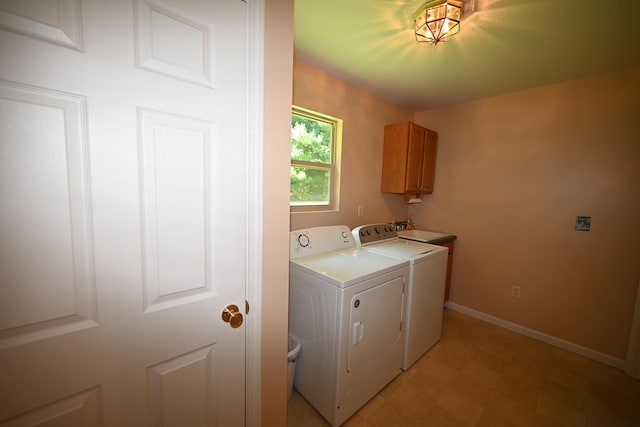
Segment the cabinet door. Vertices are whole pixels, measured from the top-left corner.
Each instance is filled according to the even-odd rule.
[[[406,170],[405,181],[405,192],[422,192],[423,183],[423,160],[425,144],[426,129],[411,123],[409,125],[409,135]]]
[[[406,173],[406,166],[408,143],[409,123],[403,123],[386,125],[384,129],[384,140],[382,170],[381,183],[381,191],[389,193],[404,193]]]
[[[434,182],[435,166],[437,143],[437,133],[430,130],[425,129],[426,133],[424,140],[424,146],[421,161],[422,165],[419,188],[420,193],[432,193],[434,188]]]

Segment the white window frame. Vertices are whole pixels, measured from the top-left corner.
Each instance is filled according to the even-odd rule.
[[[306,167],[321,170],[325,170],[329,172],[330,181],[329,185],[330,191],[330,195],[328,203],[292,204],[290,199],[290,212],[294,213],[335,211],[339,211],[339,202],[341,167],[341,152],[343,120],[338,118],[294,105],[292,108],[292,114],[304,116],[310,119],[328,123],[332,126],[331,151],[331,158],[330,163],[326,163],[303,161],[291,159],[291,166]]]

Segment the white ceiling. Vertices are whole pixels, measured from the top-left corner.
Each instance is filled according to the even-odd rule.
[[[460,33],[446,42],[435,45],[416,42],[413,30],[413,14],[423,2],[419,0],[295,0],[295,58],[318,67],[381,98],[414,111],[418,111],[521,90],[640,65],[640,0],[475,0],[475,11],[462,20]]]

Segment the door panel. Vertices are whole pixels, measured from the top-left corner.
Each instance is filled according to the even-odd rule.
[[[211,425],[215,415],[215,385],[210,374],[215,368],[214,362],[215,354],[215,346],[209,346],[161,363],[148,368],[147,376],[151,410],[151,426],[190,426]]]
[[[37,426],[50,427],[61,427],[76,426],[97,427],[101,425],[101,420],[99,408],[100,402],[100,388],[94,388],[59,400],[22,415],[1,423],[3,427]]]
[[[82,50],[82,22],[80,4],[80,0],[53,0],[45,3],[32,0],[19,1],[4,0],[0,1],[0,27],[18,33],[73,49]]]
[[[407,165],[405,187],[405,191],[410,192],[416,192],[420,190],[421,180],[421,172],[424,147],[425,133],[425,129],[421,127],[409,123],[409,135],[407,161]]]
[[[347,372],[353,372],[395,344],[402,333],[401,328],[404,304],[404,277],[397,277],[373,288],[368,289],[353,296],[350,302],[350,331],[347,367]]]
[[[95,284],[92,260],[91,223],[88,210],[89,197],[86,140],[82,116],[84,109],[84,98],[0,80],[0,113],[2,117],[2,144],[0,148],[0,193],[3,199],[0,215],[0,268],[3,278],[3,285],[0,289],[0,301],[8,302],[0,312],[0,348],[40,339],[95,325]]]
[[[210,87],[214,87],[213,74],[214,68],[210,65],[215,54],[213,47],[215,41],[213,30],[206,22],[186,11],[165,2],[137,1],[136,39],[137,43],[137,66],[144,69]],[[176,44],[180,49],[173,48]]]
[[[219,316],[229,303],[244,307],[245,287],[247,152],[247,65],[244,53],[247,49],[246,4],[240,0],[131,1],[61,0],[48,2],[1,0],[0,5],[0,56],[11,59],[0,62],[0,243],[0,425],[22,425],[42,421],[46,425],[230,425],[244,425],[244,325],[234,330]]]
[[[433,192],[434,186],[435,167],[437,146],[437,133],[430,130],[426,130],[423,154],[422,158],[422,168],[420,174],[420,189],[422,194],[429,194]]]
[[[151,311],[204,298],[210,298],[214,293],[212,287],[214,269],[209,256],[213,249],[213,225],[216,221],[215,214],[215,201],[220,199],[216,193],[217,185],[212,180],[216,160],[220,154],[213,151],[220,142],[213,139],[214,123],[210,122],[144,110],[139,110],[140,133],[141,195],[143,206],[142,222],[144,279],[145,285],[145,311]]]

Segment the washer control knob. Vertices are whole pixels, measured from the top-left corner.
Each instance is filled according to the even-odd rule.
[[[306,234],[300,234],[298,237],[298,242],[301,247],[307,247],[309,244],[310,243],[309,238]]]

